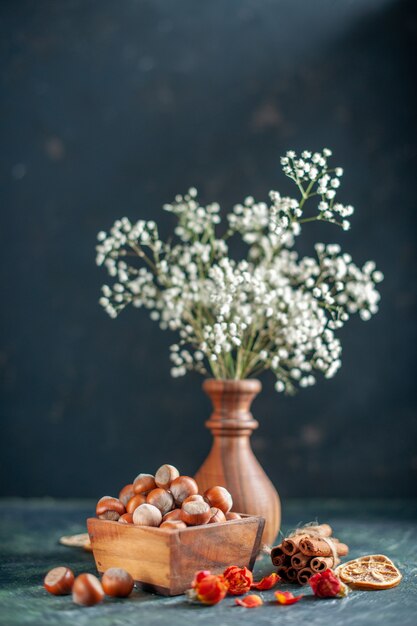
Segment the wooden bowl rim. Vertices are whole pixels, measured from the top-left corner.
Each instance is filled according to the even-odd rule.
[[[222,527],[229,524],[240,525],[251,520],[257,520],[259,525],[261,521],[265,522],[265,518],[261,516],[246,514],[241,513],[241,519],[226,520],[225,522],[221,522],[185,527],[187,528],[180,528],[176,529],[170,528],[164,528],[149,526],[130,524],[121,524],[117,521],[100,519],[96,517],[87,518],[87,526],[90,521],[114,525],[118,527],[140,529],[150,531],[154,531],[158,533],[180,533],[200,529]]]

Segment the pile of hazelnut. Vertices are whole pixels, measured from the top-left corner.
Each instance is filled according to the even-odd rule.
[[[98,501],[96,508],[96,514],[101,519],[116,521],[125,524],[132,524],[140,526],[150,526],[173,530],[211,523],[220,523],[240,518],[239,514],[231,511],[233,502],[230,494],[223,486],[213,486],[200,495],[198,486],[195,480],[188,476],[181,476],[175,467],[165,463],[157,471],[155,475],[140,473],[132,483],[127,485],[120,491],[119,498],[105,496]]]
[[[121,568],[109,568],[103,575],[101,581],[95,576],[89,573],[82,573],[76,577],[71,569],[64,566],[60,566],[49,571],[45,577],[44,582],[45,589],[50,593],[57,596],[72,594],[72,598],[75,603],[81,606],[92,606],[102,601],[105,595],[112,597],[128,597],[134,588],[134,581],[131,575],[125,570]]]

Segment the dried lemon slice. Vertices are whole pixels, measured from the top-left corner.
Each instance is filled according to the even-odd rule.
[[[88,533],[83,533],[67,536],[63,536],[58,540],[61,544],[69,547],[82,548],[88,551],[92,551],[90,540]]]
[[[335,570],[341,581],[352,587],[360,589],[386,589],[394,587],[400,583],[402,575],[390,559],[384,555],[368,555],[350,561],[341,565]]]

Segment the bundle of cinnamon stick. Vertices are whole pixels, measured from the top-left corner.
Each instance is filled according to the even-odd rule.
[[[317,572],[322,572],[330,568],[332,569],[340,563],[340,557],[347,555],[349,551],[348,546],[332,536],[333,529],[327,524],[312,526],[306,526],[299,528],[286,538],[278,545],[271,550],[271,561],[277,568],[277,573],[283,580],[303,585],[307,583],[310,577]]]

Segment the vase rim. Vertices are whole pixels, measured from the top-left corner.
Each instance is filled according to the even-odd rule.
[[[203,383],[203,388],[210,390],[236,391],[238,390],[252,392],[256,393],[260,391],[262,387],[262,385],[259,379],[252,378],[244,379],[226,379],[206,378]]]

